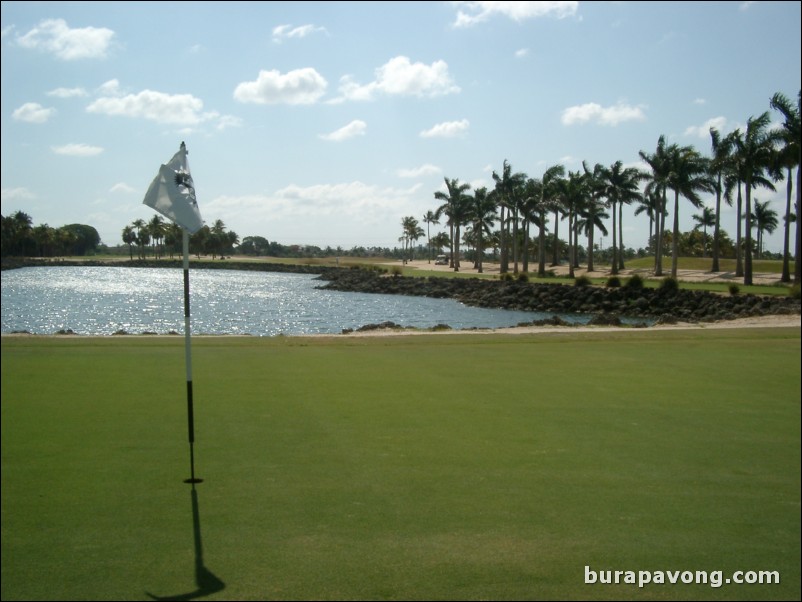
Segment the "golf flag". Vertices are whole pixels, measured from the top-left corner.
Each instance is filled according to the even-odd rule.
[[[179,150],[167,164],[161,165],[158,175],[154,179],[147,192],[143,202],[171,220],[191,234],[196,233],[203,225],[196,199],[194,186],[187,159],[187,150],[183,141]]]
[[[151,207],[171,220],[183,229],[182,243],[183,249],[184,311],[188,430],[190,454],[191,477],[184,482],[194,484],[203,481],[195,477],[194,462],[194,417],[191,352],[190,289],[189,282],[189,237],[200,229],[203,225],[196,199],[194,185],[188,165],[186,145],[182,142],[179,150],[168,163],[161,166],[158,174],[151,184],[145,196],[143,203]]]

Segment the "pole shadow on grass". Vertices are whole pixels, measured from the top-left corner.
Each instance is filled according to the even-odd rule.
[[[164,596],[159,596],[146,592],[149,597],[154,600],[176,601],[185,600],[191,600],[207,596],[223,590],[227,585],[215,575],[204,565],[198,497],[194,484],[191,490],[191,498],[193,521],[193,528],[195,559],[195,582],[198,589],[187,593]]]

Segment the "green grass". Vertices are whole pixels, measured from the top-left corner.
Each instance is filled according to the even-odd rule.
[[[197,474],[205,479],[192,499],[189,472],[182,340],[177,337],[73,338],[2,338],[2,599],[144,599],[193,592],[218,599],[800,599],[800,331],[794,328],[522,335],[444,335],[367,338],[197,338],[193,340]],[[584,566],[597,570],[724,570],[779,570],[781,585],[650,585],[584,585]]]
[[[712,258],[690,257],[679,257],[677,263],[678,269],[710,271],[712,267]],[[778,280],[782,272],[782,260],[767,260],[753,259],[753,273],[778,273]],[[654,256],[626,260],[627,269],[652,269],[654,265]],[[720,272],[736,272],[736,259],[720,258]],[[671,262],[671,257],[664,257],[663,269],[670,272]],[[795,262],[791,259],[789,272],[793,275]]]

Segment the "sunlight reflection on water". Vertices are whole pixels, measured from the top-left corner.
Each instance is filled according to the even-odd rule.
[[[192,332],[200,334],[248,334],[260,336],[310,334],[338,334],[344,329],[387,321],[423,329],[444,323],[456,329],[505,327],[547,317],[551,314],[469,307],[454,300],[316,290],[321,283],[313,275],[227,270],[192,270],[190,276]],[[104,267],[37,267],[5,271],[2,278],[2,333],[29,331],[33,334],[51,334],[61,330],[71,330],[77,334],[108,335],[120,331],[136,334],[143,332],[183,332],[183,275],[181,269]],[[588,316],[568,316],[572,321],[584,322]]]

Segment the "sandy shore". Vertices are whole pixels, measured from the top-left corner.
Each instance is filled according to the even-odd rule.
[[[699,270],[678,270],[677,279],[681,281],[692,282],[710,282],[742,284],[744,278],[735,276],[735,272],[719,272],[715,273]],[[454,270],[446,265],[436,265],[425,260],[408,261],[405,267],[417,269],[435,271],[450,272]],[[625,278],[637,274],[644,278],[662,279],[670,274],[670,268],[664,270],[664,276],[655,277],[652,271],[640,269],[635,270],[627,269],[619,271],[618,277]],[[758,285],[775,285],[780,279],[780,275],[775,273],[753,273],[753,284]],[[575,276],[586,275],[593,278],[606,278],[612,275],[608,266],[601,266],[590,273],[583,267],[575,269]],[[484,263],[483,274],[497,275],[501,272],[498,263]],[[460,273],[469,274],[477,274],[478,270],[474,268],[472,262],[463,259],[460,269]],[[552,267],[547,265],[547,270],[551,270],[558,276],[567,276],[569,271],[568,267],[564,265]],[[381,265],[394,266],[401,266],[400,260]],[[537,264],[530,263],[530,270],[537,270]]]
[[[802,315],[771,315],[708,323],[691,323],[679,322],[675,324],[664,324],[643,328],[604,326],[520,326],[492,329],[432,330],[405,328],[356,331],[346,334],[318,334],[284,335],[293,338],[337,338],[442,335],[448,336],[505,334],[514,335],[557,333],[567,333],[618,332],[632,333],[650,331],[673,330],[708,330],[754,328],[798,328],[802,335]],[[105,338],[114,335],[51,334],[7,333],[1,337],[84,338],[96,337]],[[213,335],[193,334],[192,338],[251,337],[254,335]],[[149,334],[131,334],[121,338],[158,337],[178,335]]]
[[[382,329],[359,332],[355,331],[345,335],[297,335],[307,337],[370,337],[393,336],[416,336],[437,334],[446,335],[489,334],[506,334],[519,335],[540,334],[560,332],[568,334],[573,333],[608,332],[626,332],[630,333],[667,330],[707,330],[753,328],[798,328],[802,335],[802,316],[773,315],[707,323],[691,323],[679,322],[675,324],[664,324],[643,328],[604,326],[521,326],[493,329],[442,330],[435,331],[411,329]]]

